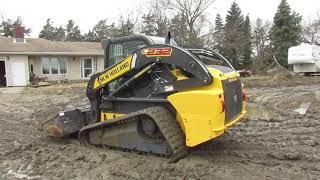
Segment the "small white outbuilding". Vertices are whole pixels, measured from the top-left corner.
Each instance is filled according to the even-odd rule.
[[[289,48],[288,55],[288,64],[292,64],[294,72],[301,73],[311,73],[320,72],[320,46],[316,45],[305,44],[301,44],[301,45]]]

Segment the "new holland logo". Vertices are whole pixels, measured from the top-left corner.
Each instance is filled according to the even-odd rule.
[[[128,57],[112,67],[106,70],[102,73],[95,79],[94,85],[94,89],[101,87],[101,86],[110,82],[119,77],[130,70],[131,68],[132,58],[133,60],[132,56],[130,56]]]
[[[167,56],[171,56],[172,52],[172,48],[145,48],[147,49],[142,49],[141,53],[145,55],[147,56],[145,57],[156,57]]]

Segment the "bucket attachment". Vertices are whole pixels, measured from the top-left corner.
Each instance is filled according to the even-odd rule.
[[[88,124],[88,120],[90,120],[92,116],[91,110],[89,109],[73,109],[75,110],[63,111],[58,113],[57,115],[49,117],[48,118],[45,122],[41,123],[41,128],[48,136],[55,137],[59,137],[59,138],[67,136],[77,132],[83,127]]]

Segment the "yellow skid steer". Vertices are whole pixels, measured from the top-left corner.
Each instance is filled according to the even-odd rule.
[[[86,93],[92,107],[88,109],[77,109],[69,111],[60,112],[57,117],[45,123],[43,127],[49,136],[64,137],[77,133],[81,142],[85,144],[100,145],[170,157],[171,161],[176,161],[187,155],[187,147],[193,147],[222,135],[226,129],[240,120],[245,115],[245,96],[239,75],[228,61],[218,53],[204,49],[187,49],[179,47],[169,36],[165,38],[140,35],[134,35],[103,40],[102,44],[105,52],[105,69],[92,75],[88,83]]]

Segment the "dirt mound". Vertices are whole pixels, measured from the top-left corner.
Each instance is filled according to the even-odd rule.
[[[292,80],[294,79],[296,75],[293,73],[286,70],[281,70],[283,71],[279,71],[276,73],[270,74],[271,78],[270,80],[273,81],[283,81]]]

